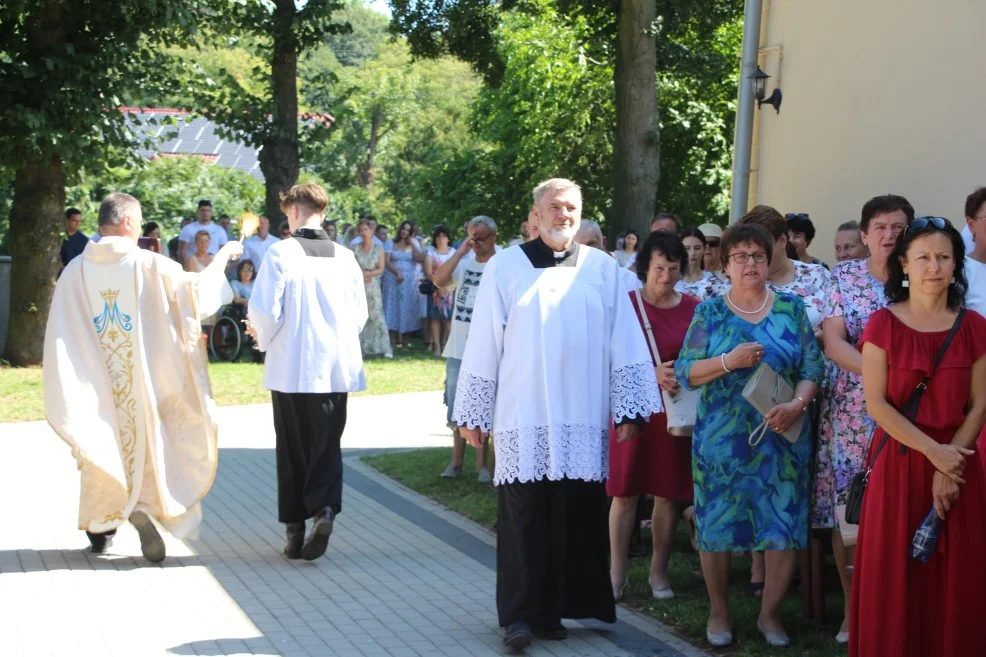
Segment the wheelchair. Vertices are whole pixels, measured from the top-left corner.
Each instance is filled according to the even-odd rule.
[[[209,352],[214,360],[222,362],[237,362],[245,353],[250,355],[250,359],[256,363],[263,363],[265,354],[253,348],[256,341],[245,332],[246,311],[241,304],[230,304],[223,307],[220,312],[220,316],[210,330],[208,341]]]

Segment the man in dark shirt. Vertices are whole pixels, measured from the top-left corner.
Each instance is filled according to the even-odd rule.
[[[82,218],[81,211],[75,208],[69,208],[65,213],[64,228],[65,226],[66,237],[63,241],[60,252],[63,270],[72,259],[83,253],[89,238],[80,231]]]

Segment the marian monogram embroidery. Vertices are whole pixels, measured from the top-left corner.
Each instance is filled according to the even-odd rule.
[[[123,313],[116,302],[120,290],[99,290],[104,302],[103,312],[93,318],[101,347],[105,358],[118,420],[119,438],[128,490],[132,492],[133,484],[137,437],[136,416],[137,402],[134,396],[134,350],[131,332],[133,327],[130,315]],[[112,518],[108,518],[103,521],[108,522]]]

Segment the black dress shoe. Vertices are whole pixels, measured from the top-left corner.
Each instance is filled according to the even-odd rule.
[[[292,560],[301,558],[302,547],[304,542],[306,526],[304,522],[298,523],[286,523],[286,535],[287,541],[283,553],[285,557]]]
[[[302,548],[301,555],[305,560],[312,561],[322,556],[325,552],[333,529],[334,521],[334,512],[329,508],[324,508],[315,515],[313,526],[311,531]]]
[[[113,530],[105,533],[98,533],[86,532],[90,543],[90,552],[93,554],[104,554],[113,543],[113,538],[117,530]]]
[[[542,626],[534,627],[534,636],[542,640],[557,641],[565,640],[568,635],[567,629],[559,621]]]
[[[531,645],[532,641],[532,632],[530,624],[525,621],[519,621],[509,625],[506,629],[504,637],[504,645],[515,650],[521,650]]]

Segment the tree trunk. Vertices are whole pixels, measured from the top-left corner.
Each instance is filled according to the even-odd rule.
[[[625,0],[619,4],[615,72],[616,136],[614,150],[614,194],[611,226],[614,232],[632,228],[647,236],[655,210],[659,176],[659,129],[656,90],[656,42],[650,28],[656,18],[656,0]]]
[[[264,142],[259,155],[259,164],[265,178],[266,210],[275,234],[277,229],[286,219],[280,208],[280,193],[296,184],[299,176],[298,114],[297,74],[298,44],[294,29],[296,12],[294,0],[277,0],[274,18],[272,72],[271,80],[274,109],[270,134]]]
[[[357,172],[357,184],[362,187],[367,188],[371,186],[375,180],[375,157],[381,136],[381,128],[384,116],[381,107],[375,105],[371,118],[371,128],[365,160],[360,166]]]
[[[49,161],[30,161],[16,171],[9,229],[9,247],[12,260],[11,281],[10,320],[4,358],[15,366],[39,365],[42,361],[45,330],[56,279],[60,266],[61,225],[65,208],[65,178],[60,159],[53,156]]]

